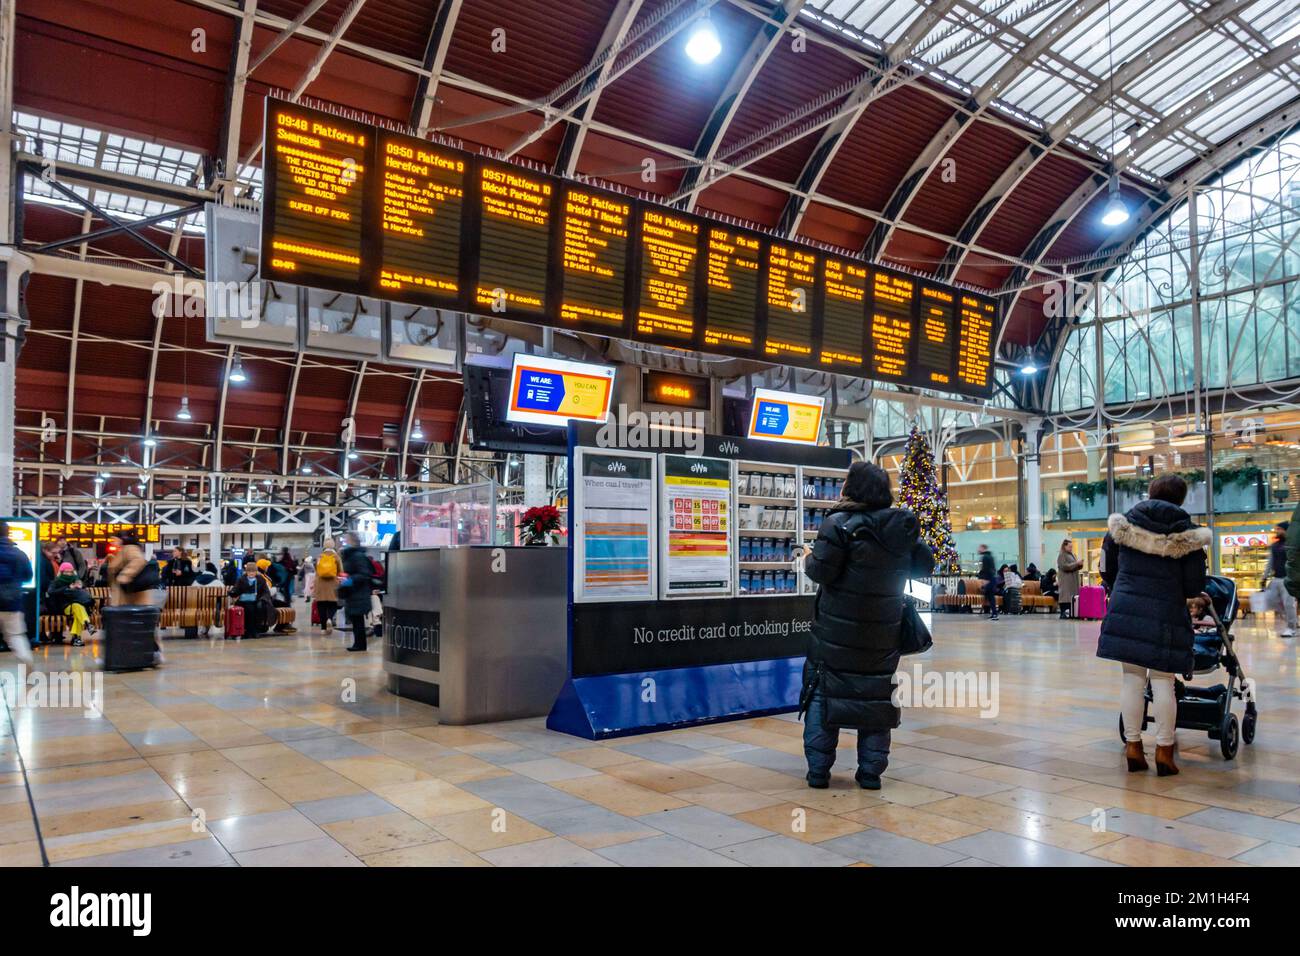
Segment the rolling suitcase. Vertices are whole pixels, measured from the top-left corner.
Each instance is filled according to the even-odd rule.
[[[1107,601],[1105,589],[1099,586],[1086,586],[1081,587],[1076,599],[1076,617],[1080,619],[1099,620],[1105,617],[1107,609]]]
[[[160,617],[159,609],[153,606],[130,605],[105,607],[102,612],[104,652],[104,670],[111,671],[140,669],[154,666],[157,647],[156,634]]]
[[[244,607],[237,605],[232,605],[227,609],[225,619],[225,638],[243,638],[245,630],[245,620]]]

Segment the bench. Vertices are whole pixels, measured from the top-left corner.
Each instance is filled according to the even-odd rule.
[[[71,625],[71,619],[64,614],[41,614],[38,627],[39,638],[44,641],[62,637]],[[86,589],[94,600],[90,613],[89,627],[96,630],[102,628],[101,608],[108,600],[110,591],[109,587],[94,587]]]
[[[1021,591],[1022,601],[1022,607],[1026,612],[1039,608],[1043,608],[1049,611],[1056,610],[1058,601],[1055,597],[1041,594],[1041,581],[1024,581]]]
[[[946,593],[935,595],[932,604],[937,609],[952,612],[982,608],[984,604],[982,589],[984,582],[977,578],[965,577],[953,582]],[[998,601],[1000,607],[1002,602],[999,596]]]
[[[162,610],[159,625],[161,629],[180,628],[195,632],[200,628],[207,629],[221,625],[228,601],[226,587],[185,586],[168,588],[166,602]]]

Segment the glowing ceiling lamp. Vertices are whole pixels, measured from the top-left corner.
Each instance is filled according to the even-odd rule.
[[[228,377],[229,381],[238,384],[243,383],[247,381],[247,377],[243,368],[240,354],[236,351],[233,358],[233,362]]]
[[[722,46],[719,36],[707,13],[692,31],[685,48],[687,54],[696,64],[705,65],[716,59],[721,52]]]
[[[1119,192],[1118,178],[1113,176],[1109,190],[1109,195],[1104,208],[1101,221],[1106,226],[1112,228],[1122,225],[1130,219],[1130,213]]]
[[[192,420],[192,415],[190,410],[187,396],[183,396],[181,402],[180,407],[177,413],[178,420],[188,421]]]

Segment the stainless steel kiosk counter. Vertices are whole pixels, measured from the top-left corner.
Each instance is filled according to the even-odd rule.
[[[567,549],[558,547],[492,547],[484,546],[401,551],[388,554],[388,587],[384,611],[383,664],[390,692],[440,707],[439,722],[460,725],[547,715],[567,674]]]

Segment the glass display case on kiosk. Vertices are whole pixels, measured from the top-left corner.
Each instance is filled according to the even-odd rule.
[[[405,498],[399,508],[399,524],[401,531],[401,548],[405,550],[498,544],[496,505],[498,487],[495,481],[485,481],[472,484],[439,489]]]

